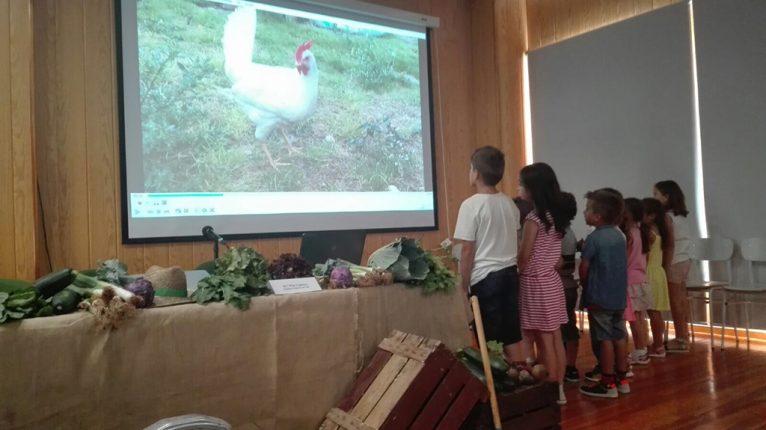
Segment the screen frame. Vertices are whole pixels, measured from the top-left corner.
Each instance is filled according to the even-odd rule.
[[[136,0],[114,0],[115,40],[117,83],[117,101],[119,129],[121,226],[122,244],[149,244],[183,242],[190,242],[204,240],[201,233],[197,235],[148,237],[130,237],[129,224],[130,219],[128,182],[127,177],[127,161],[124,80],[122,6],[122,2]],[[439,208],[436,155],[436,146],[433,89],[431,33],[433,28],[426,27],[426,58],[427,68],[426,75],[428,95],[430,151],[431,178],[433,201],[433,226],[404,227],[388,228],[374,228],[370,227],[364,229],[368,234],[381,233],[427,231],[439,231]],[[317,229],[317,230],[227,234],[225,239],[234,240],[289,238],[301,237],[305,233],[338,230],[336,229]],[[172,218],[165,218],[163,222],[172,222]]]

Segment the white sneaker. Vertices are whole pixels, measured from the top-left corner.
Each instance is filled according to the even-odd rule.
[[[557,401],[558,406],[559,405],[566,405],[567,403],[566,395],[565,394],[563,384],[559,384],[559,397]]]
[[[629,365],[626,374],[626,378],[633,378],[634,376],[634,374],[632,370],[632,367],[633,366]]]
[[[641,350],[635,350],[630,353],[628,358],[629,364],[646,365],[650,363],[650,359],[646,349]]]
[[[631,391],[629,383],[626,378],[625,380],[621,381],[620,381],[616,384],[618,393],[621,394],[630,394]]]

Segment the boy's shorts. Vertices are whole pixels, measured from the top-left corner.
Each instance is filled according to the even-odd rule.
[[[612,341],[624,339],[627,335],[624,318],[624,310],[615,311],[611,310],[603,310],[589,309],[588,314],[590,334],[596,341]]]
[[[575,309],[578,297],[578,288],[564,288],[565,295],[567,316],[568,320],[566,324],[561,325],[562,338],[564,342],[575,341],[579,340],[580,336],[579,330],[576,323],[576,318]]]
[[[516,266],[512,266],[491,273],[484,279],[471,287],[471,295],[475,295],[479,300],[480,309],[485,335],[487,341],[493,340],[508,345],[516,343],[522,339],[519,315],[519,280]]]
[[[634,312],[641,312],[652,308],[653,304],[653,297],[651,287],[647,282],[631,285],[628,286],[628,292],[632,306]]]

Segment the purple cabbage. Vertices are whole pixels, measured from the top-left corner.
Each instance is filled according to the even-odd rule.
[[[144,278],[140,278],[130,283],[126,286],[124,288],[129,291],[143,299],[143,303],[140,307],[150,307],[153,303],[155,292],[151,282]]]
[[[332,270],[330,277],[330,285],[334,288],[349,288],[353,287],[353,277],[349,267],[339,266]]]

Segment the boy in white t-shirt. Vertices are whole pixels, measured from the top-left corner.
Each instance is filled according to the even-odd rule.
[[[488,146],[477,149],[472,156],[468,180],[477,192],[463,202],[459,211],[454,237],[462,246],[459,266],[464,291],[470,296],[474,295],[478,297],[487,341],[493,340],[504,344],[506,354],[513,363],[525,363],[520,342],[522,338],[519,319],[519,284],[517,266],[517,254],[518,250],[517,235],[520,228],[518,208],[510,198],[498,190],[496,186],[502,179],[505,167],[504,154],[496,148]]]

